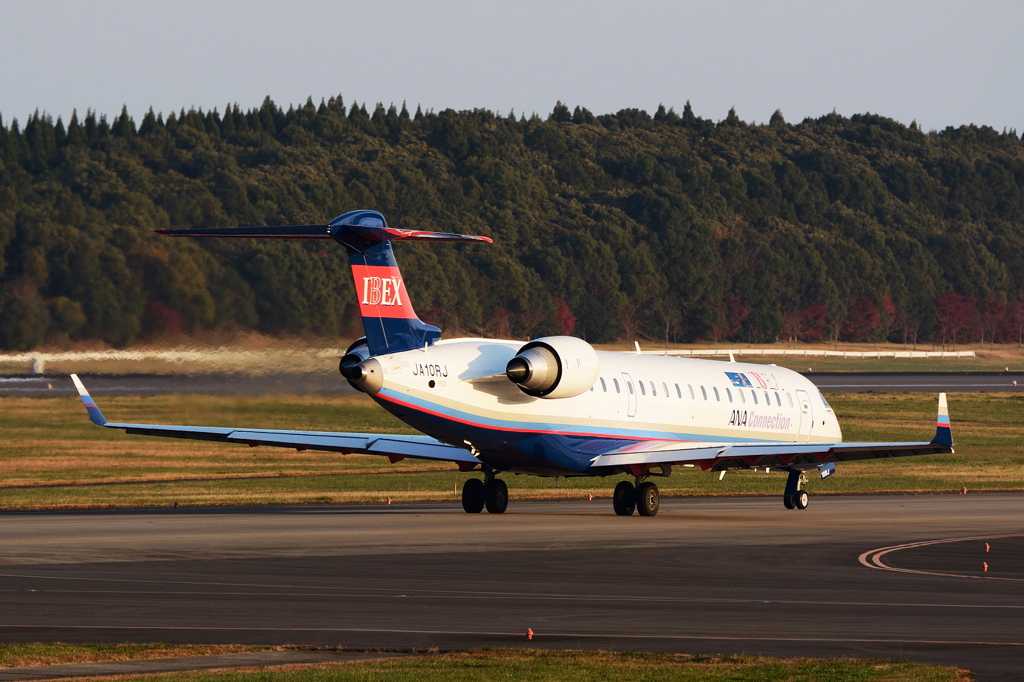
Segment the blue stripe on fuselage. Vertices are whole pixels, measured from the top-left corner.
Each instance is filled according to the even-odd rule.
[[[481,459],[487,461],[489,453],[514,462],[514,467],[504,465],[496,468],[507,470],[513,468],[525,471],[547,470],[580,473],[590,468],[591,460],[604,451],[652,441],[699,442],[752,442],[751,438],[708,437],[694,434],[643,430],[532,422],[490,418],[451,408],[384,387],[374,398],[377,402],[404,422],[442,441],[457,444],[468,441],[481,452]],[[607,447],[602,446],[601,441],[607,441]]]

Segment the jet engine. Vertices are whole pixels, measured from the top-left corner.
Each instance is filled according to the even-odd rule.
[[[506,367],[506,376],[527,395],[549,399],[574,397],[587,391],[596,383],[599,372],[599,362],[595,350],[586,342],[578,338],[565,336],[555,336],[537,339],[524,345]]]
[[[340,361],[339,366],[339,371],[352,387],[361,392],[366,392],[355,382],[361,378],[362,373],[359,367],[361,363],[369,358],[369,353],[367,339],[363,337],[351,344]]]

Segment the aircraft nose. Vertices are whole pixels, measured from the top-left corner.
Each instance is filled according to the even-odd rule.
[[[350,369],[351,376],[347,377],[361,388],[369,395],[376,395],[382,387],[383,383],[383,372],[380,363],[374,358],[369,358]]]

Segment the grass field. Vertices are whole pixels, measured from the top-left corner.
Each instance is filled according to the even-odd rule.
[[[582,682],[643,680],[649,682],[663,680],[703,682],[723,682],[815,680],[870,682],[957,682],[970,680],[968,672],[946,667],[888,660],[844,659],[785,659],[751,656],[702,656],[631,652],[627,653],[524,650],[481,650],[447,653],[431,653],[382,661],[228,671],[191,672],[153,676],[123,676],[119,680],[158,680],[165,682],[317,682],[435,680],[465,682],[502,679]],[[93,645],[30,644],[26,645],[0,645],[0,667],[13,667],[7,662],[18,661],[17,665],[40,665],[23,661],[72,662],[162,657],[175,650],[179,656],[244,649],[240,647],[173,647],[169,645]],[[41,659],[39,650],[49,652]]]
[[[78,644],[34,642],[17,644],[0,643],[0,669],[7,668],[75,663],[150,659],[260,651],[273,648],[265,646],[222,645],[181,645],[158,643],[136,644],[132,643],[112,644],[90,643]]]
[[[450,464],[405,460],[394,465],[379,457],[325,453],[135,436],[91,425],[78,398],[0,398],[0,508],[49,508],[164,505],[273,504],[431,500],[459,500],[458,491],[467,477]],[[838,475],[819,482],[813,477],[807,489],[814,494],[905,491],[1024,490],[1024,395],[988,394],[952,394],[950,401],[956,455],[838,464]],[[99,403],[108,419],[131,422],[400,433],[411,431],[363,396],[320,397],[279,395],[252,397],[164,395],[160,396],[105,398]],[[837,394],[828,396],[839,417],[846,440],[928,440],[934,432],[935,397],[915,394]],[[721,482],[717,475],[677,467],[672,477],[657,480],[664,495],[780,494],[784,475],[730,471]],[[558,479],[505,475],[512,499],[608,497],[618,478]]]

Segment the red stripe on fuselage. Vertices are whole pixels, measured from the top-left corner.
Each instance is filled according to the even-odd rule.
[[[591,433],[542,429],[514,428],[492,426],[463,419],[422,407],[378,393],[377,398],[396,404],[411,410],[454,422],[488,430],[518,433],[533,433],[582,437],[615,439],[633,441],[656,442],[701,442],[682,439],[675,440],[660,438],[643,438],[635,436],[604,434],[595,434]]]

